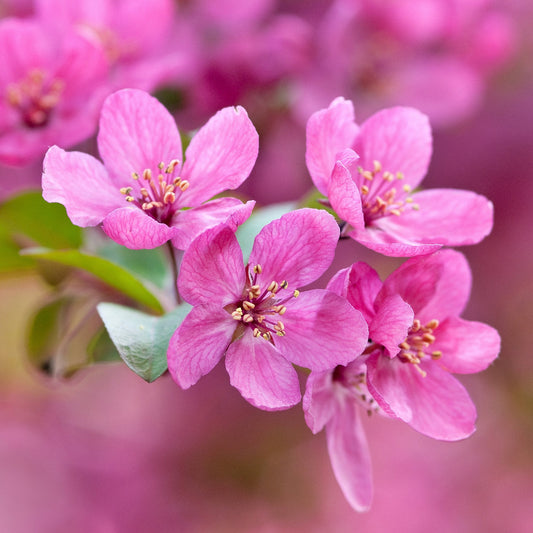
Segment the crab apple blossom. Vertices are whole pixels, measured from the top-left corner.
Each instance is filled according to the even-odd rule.
[[[467,392],[451,373],[474,373],[484,369],[499,355],[500,339],[496,330],[485,324],[459,318],[469,298],[471,283],[471,273],[464,255],[452,250],[442,250],[432,255],[410,258],[382,283],[374,270],[361,262],[339,272],[331,281],[327,288],[345,297],[356,309],[360,309],[368,322],[370,343],[365,352],[367,370],[366,383],[371,394],[383,411],[389,415],[403,420],[416,430],[433,438],[444,440],[458,440],[469,436],[475,429],[476,409]]]
[[[171,338],[168,351],[168,368],[174,380],[185,390],[213,369],[224,355],[231,383],[251,405],[266,410],[286,409],[298,403],[301,397],[298,375],[292,364],[318,371],[326,370],[355,359],[366,347],[368,330],[362,315],[344,299],[330,291],[316,289],[300,293],[298,289],[316,280],[331,265],[339,235],[339,229],[333,217],[324,211],[303,208],[287,214],[265,226],[256,237],[248,263],[244,266],[242,253],[233,231],[223,225],[207,230],[195,240],[184,254],[178,283],[181,296],[194,307]]]
[[[339,217],[346,221],[344,233],[368,248],[385,255],[402,257],[432,253],[443,245],[456,246],[477,243],[491,232],[493,220],[493,205],[486,198],[473,192],[453,189],[438,189],[416,191],[428,168],[432,150],[432,135],[427,117],[415,109],[399,107],[382,110],[369,118],[359,127],[355,122],[352,102],[337,97],[328,108],[314,113],[307,123],[307,142],[306,161],[312,180],[320,192],[326,196]]]
[[[23,165],[40,158],[51,144],[57,143],[70,146],[90,136],[94,131],[103,97],[102,89],[108,73],[109,65],[103,51],[88,40],[72,31],[59,36],[50,35],[45,26],[32,19],[7,18],[0,23],[0,61],[2,65],[0,72],[0,162],[11,165]]]
[[[247,218],[251,212],[254,202],[243,204],[235,198],[209,199],[225,190],[237,188],[248,176],[255,162],[258,151],[258,135],[245,110],[241,107],[224,109],[215,114],[193,137],[183,157],[180,135],[173,118],[163,105],[142,90],[125,89],[109,96],[104,103],[101,114],[98,146],[104,165],[92,156],[78,152],[67,152],[56,146],[51,147],[45,156],[42,182],[45,201],[63,203],[73,223],[83,227],[102,224],[106,234],[120,244],[132,249],[155,248],[170,240],[177,249],[185,249],[196,236],[208,227],[225,222],[235,227]]]

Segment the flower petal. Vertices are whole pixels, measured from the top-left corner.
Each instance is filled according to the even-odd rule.
[[[235,198],[225,197],[208,202],[200,206],[191,209],[180,211],[175,215],[171,225],[179,230],[179,233],[173,238],[172,243],[175,247],[181,250],[185,250],[198,235],[207,229],[222,223],[226,223],[233,231],[242,223],[249,218],[255,204],[254,200],[244,204],[239,200]]]
[[[338,153],[347,148],[351,148],[358,131],[358,127],[355,123],[355,116],[352,102],[340,97],[334,100],[327,109],[320,110],[312,115],[307,123],[306,134],[307,141],[306,156],[306,161],[309,172],[316,187],[323,195],[328,196],[328,186]]]
[[[134,89],[124,89],[114,93],[105,100],[101,112],[98,145],[100,154],[112,178],[116,183],[130,185],[132,172],[142,173],[146,169],[150,169],[155,176],[159,172],[158,165],[161,161],[168,165],[174,159],[182,160],[182,149],[180,136],[174,119],[162,104],[147,93]]]
[[[311,431],[315,434],[322,430],[325,425],[335,413],[336,405],[332,380],[332,371],[324,371],[322,372],[311,372],[307,380],[305,393],[303,399],[303,408],[306,422]]]
[[[95,158],[87,154],[79,152],[67,152],[56,146],[52,146],[47,152],[44,159],[42,180],[43,194],[44,199],[49,202],[58,202],[65,206],[69,217],[73,223],[81,227],[94,226],[98,224],[112,211],[126,204],[124,197],[112,184],[103,165]]]
[[[383,171],[388,171],[394,174],[401,172],[404,176],[403,183],[409,185],[414,188],[421,182],[427,171],[432,153],[432,135],[428,117],[414,108],[402,107],[393,107],[376,113],[363,123],[352,148],[360,155],[360,165],[366,170],[373,170],[374,161],[380,161]]]
[[[237,388],[243,397],[254,406],[269,411],[287,409],[297,404],[301,398],[300,388],[297,374],[292,366],[278,351],[271,343],[261,338],[254,338],[249,330],[239,339],[233,342],[226,353],[226,368],[230,376],[231,385]]]
[[[370,392],[385,411],[390,412],[404,421],[419,432],[436,439],[452,441],[468,437],[475,429],[476,409],[464,387],[450,374],[438,366],[438,363],[433,361],[421,366],[426,373],[424,377],[413,365],[378,355],[372,355],[367,362],[367,381]]]
[[[395,235],[401,235],[406,239],[421,243],[436,243],[451,246],[458,246],[478,243],[491,232],[493,224],[493,204],[483,196],[470,191],[447,189],[432,189],[414,194],[412,199],[419,206],[418,210],[410,209],[398,216],[382,218],[379,222],[379,226],[382,230]]]
[[[182,178],[190,182],[190,186],[180,200],[181,205],[188,206],[196,206],[224,190],[237,188],[249,175],[255,163],[258,153],[258,135],[244,108],[238,106],[225,108],[217,112],[198,132],[192,139],[186,151],[186,159],[182,173]]]
[[[295,299],[290,300],[286,305],[287,309],[282,319],[287,334],[282,337],[275,336],[274,343],[290,362],[315,371],[321,371],[331,369],[338,365],[346,365],[360,355],[366,346],[368,338],[368,328],[364,319],[360,312],[356,310],[343,298],[327,290],[316,289],[304,292]]]
[[[152,249],[160,246],[172,238],[177,233],[175,229],[159,222],[154,219],[139,208],[131,206],[117,209],[111,212],[103,221],[103,228],[106,234],[116,242],[131,249]]]
[[[334,473],[344,495],[352,507],[358,512],[367,511],[370,507],[373,495],[373,486],[370,454],[367,441],[359,412],[356,403],[348,396],[344,396],[338,404],[336,413],[327,424],[326,431],[329,456]]]
[[[236,301],[241,297],[245,282],[245,273],[241,249],[233,231],[227,225],[219,225],[204,232],[192,242],[183,257],[178,284],[180,293],[187,302],[193,305],[207,304],[223,306]]]
[[[444,321],[435,331],[436,340],[432,348],[443,352],[439,362],[447,371],[454,373],[474,373],[483,370],[489,366],[499,354],[501,341],[498,332],[493,328],[483,323],[463,320],[451,317]]]
[[[189,313],[170,339],[167,355],[169,372],[174,380],[181,388],[186,389],[193,385],[203,376],[210,372],[223,356],[230,342],[236,327],[235,321],[222,309],[209,306],[196,306]]]
[[[286,280],[291,288],[302,287],[317,279],[330,265],[333,260],[339,236],[339,228],[334,218],[326,211],[306,208],[293,211],[270,223],[263,228],[255,239],[249,262],[254,265],[261,264],[262,272],[259,279],[263,280],[267,287],[272,280],[279,282]]]

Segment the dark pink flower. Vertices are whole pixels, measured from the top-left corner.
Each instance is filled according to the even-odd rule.
[[[103,95],[102,88],[108,72],[108,62],[101,49],[83,37],[71,31],[59,37],[50,35],[44,27],[31,19],[4,19],[0,24],[0,131],[0,162],[8,164],[24,164],[41,157],[50,145],[56,143],[70,146],[90,136],[94,131]]]
[[[428,168],[432,149],[431,131],[427,117],[415,109],[398,107],[384,110],[372,116],[359,127],[355,122],[352,102],[337,97],[329,107],[312,115],[307,126],[307,165],[313,181],[320,192],[326,196],[339,217],[346,221],[345,233],[368,248],[388,256],[410,256],[430,253],[445,245],[455,246],[478,243],[492,230],[493,214],[492,203],[482,196],[469,191],[450,189],[439,189],[416,191]]]
[[[444,440],[457,440],[469,436],[475,429],[476,409],[464,387],[453,377],[451,373],[473,373],[483,370],[497,357],[500,347],[500,339],[496,330],[483,323],[464,320],[460,316],[468,300],[471,283],[471,273],[464,256],[456,251],[446,250],[431,255],[409,259],[382,284],[376,272],[365,264],[358,263],[338,273],[331,281],[327,288],[346,297],[355,308],[361,310],[369,325],[370,346],[366,349],[367,383],[369,391],[385,413],[403,420],[416,430],[433,438]]]
[[[206,231],[193,242],[184,255],[179,280],[180,294],[194,307],[171,339],[168,352],[168,366],[173,379],[185,390],[213,369],[224,355],[230,381],[251,404],[265,410],[286,409],[298,403],[301,397],[298,376],[291,363],[314,370],[323,371],[355,359],[366,346],[367,327],[361,315],[344,299],[329,291],[317,289],[299,293],[297,287],[305,286],[319,277],[331,265],[339,235],[339,229],[333,217],[326,212],[303,208],[288,214],[264,227],[256,237],[248,264],[244,267],[242,253],[233,231],[223,225]]]
[[[44,160],[43,195],[47,201],[63,203],[73,223],[83,227],[103,224],[104,231],[118,243],[133,249],[158,247],[169,240],[179,249],[185,249],[198,233],[221,222],[227,222],[235,227],[250,215],[254,202],[243,204],[234,198],[209,199],[225,190],[237,188],[248,176],[255,162],[258,151],[258,135],[243,107],[223,109],[213,116],[194,136],[183,157],[180,135],[173,118],[163,105],[145,92],[127,88],[109,96],[104,103],[101,114],[98,141],[99,151],[104,164],[91,156],[80,152],[67,152],[56,146],[49,149]]]

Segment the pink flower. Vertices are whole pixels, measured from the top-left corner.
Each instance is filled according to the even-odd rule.
[[[355,122],[352,102],[337,97],[329,107],[312,115],[307,124],[307,165],[313,181],[320,192],[326,196],[339,217],[346,221],[345,233],[368,248],[388,256],[410,256],[430,253],[445,245],[455,246],[478,243],[492,230],[493,214],[492,203],[482,196],[469,191],[450,189],[437,189],[415,192],[427,171],[432,151],[432,137],[427,117],[414,109],[397,107],[384,110],[372,116],[359,127]]]
[[[8,164],[24,164],[41,157],[50,144],[58,143],[70,146],[90,136],[94,131],[102,98],[102,85],[108,73],[108,63],[101,49],[79,35],[69,31],[60,37],[50,36],[45,27],[32,20],[4,19],[0,24],[0,138],[0,162]]]
[[[242,107],[222,109],[195,135],[186,151],[183,164],[181,139],[174,120],[162,104],[148,94],[138,90],[126,89],[110,95],[104,103],[101,114],[98,146],[104,165],[92,156],[78,152],[66,152],[56,146],[49,149],[44,160],[43,196],[47,201],[63,203],[73,223],[83,227],[97,225],[102,222],[106,234],[120,244],[134,249],[158,247],[171,239],[175,248],[184,249],[202,230],[222,222],[238,225],[250,215],[254,202],[243,204],[235,198],[223,198],[207,201],[222,191],[238,187],[248,176],[256,160],[258,149],[258,134]]]
[[[301,397],[298,376],[291,363],[319,371],[347,363],[360,354],[366,345],[367,327],[360,313],[351,307],[346,300],[329,291],[317,289],[300,294],[297,288],[309,284],[323,274],[332,262],[340,231],[333,217],[326,212],[303,208],[290,213],[264,227],[256,237],[248,264],[243,266],[242,253],[233,231],[223,226],[206,231],[194,241],[184,255],[178,285],[183,298],[194,307],[170,340],[167,365],[173,378],[184,390],[196,383],[200,377],[210,372],[224,355],[230,381],[251,404],[264,410],[277,410],[289,408],[299,402]]]
[[[339,272],[327,287],[338,294],[346,296],[349,302],[362,312],[369,325],[369,334],[372,344],[366,349],[367,385],[370,392],[381,408],[391,416],[399,418],[421,433],[440,440],[457,440],[469,436],[475,429],[476,410],[467,392],[451,373],[473,373],[483,370],[497,357],[500,347],[500,339],[496,330],[483,323],[464,320],[459,317],[468,300],[471,283],[471,274],[465,257],[456,251],[446,250],[428,256],[412,258],[391,274],[383,284],[376,273],[365,264],[359,263]]]

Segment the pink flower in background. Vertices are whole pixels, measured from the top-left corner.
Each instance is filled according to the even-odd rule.
[[[40,157],[51,144],[57,143],[70,146],[90,136],[95,128],[99,109],[103,97],[102,88],[108,73],[108,62],[101,49],[85,38],[73,32],[68,32],[60,37],[50,35],[44,27],[31,19],[4,19],[0,24],[0,131],[0,163],[22,165]]]
[[[493,204],[482,196],[469,191],[450,189],[437,189],[415,192],[427,170],[432,152],[432,137],[427,117],[414,109],[401,107],[386,109],[373,115],[359,127],[355,122],[352,102],[337,97],[328,108],[314,113],[308,121],[306,162],[313,181],[320,192],[326,196],[339,217],[348,223],[343,232],[370,249],[389,256],[410,256],[429,253],[445,245],[454,246],[478,243],[491,232],[493,220]]]
[[[47,201],[63,203],[73,223],[83,227],[103,224],[104,232],[118,243],[133,249],[154,248],[170,240],[178,249],[185,249],[198,233],[223,221],[234,227],[247,219],[255,202],[244,204],[234,198],[209,199],[225,190],[237,188],[248,176],[256,160],[258,149],[258,135],[245,110],[241,107],[222,109],[196,133],[186,151],[183,163],[181,138],[173,118],[163,105],[145,92],[126,88],[108,97],[102,107],[98,145],[104,165],[92,156],[78,152],[67,152],[56,146],[49,149],[44,160],[43,195]]]
[[[346,297],[355,308],[361,310],[369,325],[369,334],[372,344],[366,349],[367,385],[370,392],[383,411],[406,422],[417,431],[434,438],[444,440],[457,440],[469,436],[475,429],[476,410],[467,392],[450,373],[474,373],[483,370],[497,357],[500,347],[500,339],[496,330],[482,323],[459,318],[470,296],[471,274],[465,257],[456,251],[446,250],[428,256],[412,258],[394,272],[382,284],[376,272],[365,264],[359,263],[341,271],[331,280],[327,288]]]
[[[170,340],[168,354],[168,367],[173,378],[182,388],[187,389],[212,370],[224,355],[230,381],[251,404],[265,410],[287,409],[299,402],[301,396],[297,373],[291,363],[314,370],[323,371],[351,361],[363,351],[367,340],[367,327],[360,313],[351,307],[346,300],[329,291],[317,289],[300,294],[297,288],[315,281],[331,265],[339,235],[339,229],[333,217],[324,211],[302,209],[287,214],[264,227],[256,237],[248,264],[244,267],[241,250],[233,231],[223,226],[206,231],[194,241],[184,255],[179,280],[180,294],[194,307]]]

